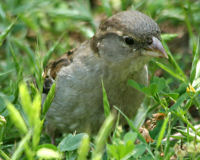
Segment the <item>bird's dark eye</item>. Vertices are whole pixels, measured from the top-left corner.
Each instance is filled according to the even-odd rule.
[[[129,45],[133,45],[134,43],[134,39],[133,38],[128,36],[124,36],[124,39],[125,43]]]

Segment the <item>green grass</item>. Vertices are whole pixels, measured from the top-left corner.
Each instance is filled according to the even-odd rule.
[[[0,5],[0,124],[0,157],[5,160],[16,159],[67,159],[71,160],[76,159],[81,160],[90,159],[97,160],[102,159],[106,160],[115,159],[169,159],[174,156],[177,159],[200,159],[200,131],[196,126],[200,123],[199,115],[200,103],[200,62],[199,58],[200,51],[199,47],[200,21],[200,0],[193,1],[185,0],[180,1],[172,0],[108,0],[97,0],[92,2],[88,0],[65,1],[63,0],[1,0]],[[106,95],[106,88],[103,87],[103,98],[105,114],[107,118],[98,133],[95,137],[82,133],[73,135],[71,134],[66,134],[56,139],[56,145],[51,144],[50,138],[43,132],[44,128],[45,115],[49,108],[53,98],[56,84],[54,84],[41,110],[41,95],[43,83],[42,73],[49,60],[60,56],[68,50],[79,45],[83,41],[93,36],[99,23],[99,18],[103,17],[102,15],[110,16],[120,10],[133,9],[141,11],[152,17],[161,27],[167,28],[167,33],[162,34],[163,45],[169,57],[169,60],[153,59],[149,64],[150,83],[148,87],[139,84],[132,80],[126,83],[144,93],[146,97],[142,106],[139,110],[136,116],[130,119],[125,115],[115,106],[110,106]],[[146,119],[152,119],[154,113],[164,113],[166,118],[156,121],[156,126],[148,132],[154,141],[150,143],[146,142],[139,129],[144,123]],[[120,125],[114,123],[114,118],[110,111],[110,107],[114,108],[119,113],[114,117],[118,119],[120,114],[125,117],[130,128],[128,132],[122,129]],[[113,134],[110,134],[112,126],[114,130]],[[177,43],[179,38],[182,43]]]

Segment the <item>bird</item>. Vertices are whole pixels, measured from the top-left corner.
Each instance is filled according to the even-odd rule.
[[[144,98],[144,94],[133,88],[127,84],[128,79],[132,79],[141,84],[148,85],[148,69],[147,64],[153,57],[168,58],[168,56],[161,42],[161,32],[157,23],[148,16],[138,11],[126,10],[115,14],[102,22],[93,37],[85,41],[78,47],[65,53],[62,57],[54,61],[50,62],[44,70],[43,74],[44,80],[43,94],[45,99],[53,83],[56,83],[55,95],[50,107],[46,115],[46,121],[45,123],[47,131],[53,135],[56,132],[64,133],[85,132],[89,132],[93,134],[97,133],[105,118],[103,103],[102,82],[103,82],[107,95],[110,106],[116,106],[126,115],[131,118],[135,115]]]

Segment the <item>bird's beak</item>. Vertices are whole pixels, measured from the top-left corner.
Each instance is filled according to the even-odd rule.
[[[145,53],[143,54],[155,57],[161,57],[168,58],[168,57],[167,53],[166,53],[164,48],[160,40],[159,40],[155,37],[152,38],[152,43],[148,46],[145,48]]]

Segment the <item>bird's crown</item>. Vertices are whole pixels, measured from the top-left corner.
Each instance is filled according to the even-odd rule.
[[[98,33],[99,32],[108,32],[117,31],[122,33],[123,34],[127,34],[133,36],[133,38],[138,40],[143,41],[149,37],[155,36],[156,37],[159,39],[160,39],[160,30],[157,24],[151,18],[140,12],[136,11],[125,11],[114,15],[113,16],[109,18],[100,25]]]

